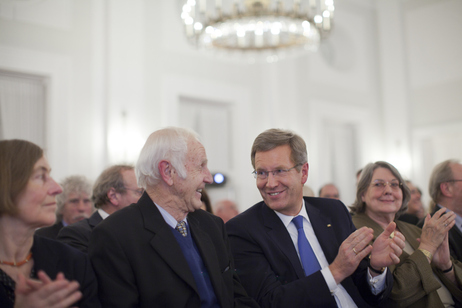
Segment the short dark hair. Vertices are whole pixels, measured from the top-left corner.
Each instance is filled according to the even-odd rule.
[[[16,215],[18,211],[16,204],[16,200],[19,195],[26,187],[32,174],[35,165],[39,159],[43,157],[43,149],[31,142],[23,140],[13,139],[0,141],[0,216],[5,214],[12,215]]]
[[[364,167],[359,181],[357,187],[356,199],[350,208],[353,213],[361,213],[365,212],[366,206],[365,202],[362,201],[362,197],[369,187],[371,183],[374,171],[379,168],[384,168],[389,170],[398,180],[403,185],[400,185],[403,195],[403,199],[401,207],[395,215],[395,218],[399,217],[402,213],[406,212],[408,203],[411,197],[410,191],[404,180],[397,169],[389,163],[384,161],[378,161],[374,163],[370,163]]]
[[[255,156],[257,152],[264,152],[269,151],[279,146],[285,145],[289,145],[291,150],[291,155],[290,159],[297,166],[297,170],[300,171],[302,165],[307,162],[307,153],[306,144],[302,138],[298,135],[288,130],[276,129],[268,129],[257,136],[253,144],[251,152],[251,160],[253,168],[255,168]]]
[[[117,193],[125,193],[126,191],[125,184],[123,179],[122,172],[128,170],[134,170],[134,167],[130,165],[114,165],[104,170],[97,179],[93,187],[93,191],[92,200],[96,208],[100,208],[101,206],[110,202],[110,201],[107,195],[108,191],[113,187]]]

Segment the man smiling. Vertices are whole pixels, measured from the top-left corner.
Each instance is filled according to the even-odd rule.
[[[198,211],[202,206],[201,193],[207,183],[212,183],[212,177],[208,169],[206,152],[195,133],[185,129],[171,127],[159,130],[151,134],[141,152],[135,170],[139,186],[144,188],[145,192],[137,203],[118,211],[99,224],[92,233],[89,248],[89,254],[98,277],[100,299],[104,307],[256,307],[255,301],[248,297],[237,277],[223,221],[219,218],[205,211]]]
[[[396,226],[392,222],[385,231],[378,237],[373,246],[369,245],[373,236],[371,228],[355,229],[345,205],[338,200],[307,197],[303,197],[303,186],[308,177],[308,169],[306,145],[302,138],[292,132],[276,129],[270,129],[259,135],[254,142],[251,153],[251,158],[257,185],[263,200],[241,214],[232,219],[226,224],[236,265],[236,269],[247,292],[263,307],[363,307],[376,306],[390,293],[392,286],[392,277],[386,267],[399,262],[399,257],[404,247],[404,237],[397,231],[392,235]]]

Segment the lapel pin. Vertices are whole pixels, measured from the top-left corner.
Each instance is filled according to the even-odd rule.
[[[331,227],[331,224],[327,224],[327,227]]]

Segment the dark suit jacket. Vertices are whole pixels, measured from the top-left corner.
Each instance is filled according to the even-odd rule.
[[[278,216],[264,202],[260,202],[241,214],[227,222],[226,226],[229,236],[237,271],[246,290],[263,307],[338,307],[320,271],[306,277],[291,238],[286,228]],[[317,237],[329,264],[333,262],[338,253],[341,244],[355,229],[350,216],[345,206],[339,201],[331,199],[304,197],[307,212]],[[367,303],[375,305],[384,299],[390,293],[392,286],[392,275],[387,273],[387,288],[376,297],[371,293],[367,280],[367,261],[363,260],[353,275],[345,279],[341,284],[359,307],[368,307]]]
[[[51,238],[52,239],[56,239],[60,230],[64,227],[62,221],[58,221],[60,222],[57,222],[53,225],[48,227],[44,227],[39,229],[35,231],[35,234],[39,235],[43,237]]]
[[[419,222],[420,221],[418,217],[417,216],[412,214],[404,213],[398,217],[398,220],[406,222],[410,224],[417,225]]]
[[[81,252],[75,249],[54,240],[35,235],[32,249],[32,253],[34,262],[34,267],[36,274],[39,270],[43,270],[51,279],[55,279],[59,272],[64,273],[66,279],[79,281],[80,286],[80,290],[83,294],[82,300],[72,306],[85,307],[101,307],[97,295],[97,283],[94,271],[87,256]],[[0,307],[5,308],[13,307],[7,299],[3,284],[0,283]]]
[[[87,253],[90,236],[93,229],[103,220],[100,214],[96,210],[91,217],[77,222],[61,229],[59,232],[57,239],[62,242],[78,249],[83,252]]]
[[[200,300],[195,281],[180,247],[173,234],[172,229],[164,220],[160,212],[145,192],[138,202],[115,212],[98,225],[92,232],[88,251],[98,278],[100,299],[104,307],[176,307],[200,307]],[[234,270],[234,265],[222,219],[201,210],[188,214],[188,222],[192,236],[197,246],[206,267],[217,298],[222,307],[256,307],[257,305],[245,292]]]

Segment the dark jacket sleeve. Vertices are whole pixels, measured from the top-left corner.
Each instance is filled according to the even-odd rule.
[[[90,235],[86,233],[91,233],[91,231],[87,232],[82,228],[74,225],[70,225],[61,229],[58,234],[57,240],[73,247],[85,253],[87,253],[88,248],[89,236]]]

